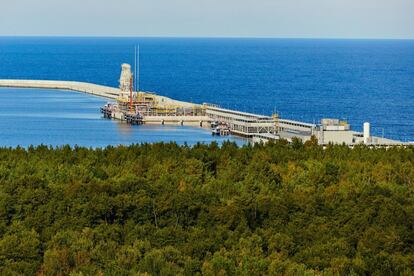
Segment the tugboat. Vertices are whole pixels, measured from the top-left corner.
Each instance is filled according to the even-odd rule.
[[[220,130],[220,136],[226,136],[230,135],[230,128],[226,125],[225,125],[221,127]]]
[[[230,129],[227,124],[218,122],[213,122],[212,125],[212,135],[215,136],[226,136],[230,135]]]
[[[213,129],[218,127],[220,123],[221,122],[215,121],[214,120],[211,124],[211,128]]]
[[[216,127],[214,128],[212,128],[212,135],[214,136],[218,135],[216,136],[220,136],[220,130]]]

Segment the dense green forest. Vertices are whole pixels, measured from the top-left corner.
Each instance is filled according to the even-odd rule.
[[[234,143],[188,146],[178,146],[174,144],[151,144],[90,149],[78,147],[49,148],[45,146],[9,149],[0,149],[0,275],[248,275],[414,275],[414,148],[372,149],[362,146],[351,149],[345,146],[330,146],[323,150],[313,142],[303,144],[297,141],[291,144],[281,141],[264,145],[237,147]]]

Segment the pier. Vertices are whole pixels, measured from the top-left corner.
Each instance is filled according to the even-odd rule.
[[[120,93],[120,89],[106,86],[83,82],[67,81],[38,80],[20,80],[4,79],[0,81],[0,87],[19,88],[34,88],[47,89],[66,90],[80,92],[92,95],[109,99],[116,99]]]
[[[197,104],[176,100],[149,92],[134,91],[132,73],[128,64],[123,64],[122,69],[119,88],[111,87],[89,83],[72,81],[35,80],[0,80],[0,87],[19,88],[37,88],[75,91],[105,98],[113,101],[100,109],[104,118],[120,120],[132,125],[152,124],[167,125],[184,125],[197,127],[212,128],[212,135],[226,135],[231,134],[245,137],[254,142],[266,142],[280,139],[284,139],[291,143],[295,137],[305,142],[313,137],[317,137],[319,145],[338,144],[344,144],[351,146],[362,144],[369,146],[380,146],[384,147],[400,145],[412,145],[412,143],[405,143],[380,137],[371,136],[369,123],[364,123],[364,133],[352,131],[350,125],[337,119],[324,119],[318,124],[313,124],[281,118],[276,113],[271,116],[248,113],[224,108],[213,104]]]
[[[84,82],[70,81],[42,80],[34,80],[12,79],[0,79],[0,87],[9,88],[33,88],[44,89],[65,90],[79,92],[88,94],[104,98],[111,100],[116,100],[124,96],[125,92],[118,88],[111,87],[107,86]],[[192,107],[197,104],[174,100],[167,97],[161,96],[154,93],[147,93],[141,92],[147,97],[155,100],[161,104],[166,105],[172,105],[184,107]]]

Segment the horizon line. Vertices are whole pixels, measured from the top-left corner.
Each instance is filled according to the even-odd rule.
[[[316,40],[414,40],[414,36],[413,38],[383,37],[315,37],[305,37],[296,36],[298,37],[283,36],[277,37],[279,36],[186,36],[164,35],[165,36],[157,35],[150,36],[120,35],[4,35],[0,34],[1,38],[62,38],[125,38],[160,38],[183,39],[285,39]]]

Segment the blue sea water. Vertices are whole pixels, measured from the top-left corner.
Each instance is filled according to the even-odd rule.
[[[8,147],[38,145],[42,144],[57,146],[69,144],[90,147],[105,147],[109,145],[126,145],[134,143],[170,142],[174,141],[180,144],[194,145],[199,142],[208,143],[215,141],[220,144],[228,139],[240,145],[246,143],[243,139],[235,137],[213,137],[208,129],[204,129],[185,126],[131,126],[125,123],[102,118],[98,108],[106,103],[105,99],[74,92],[37,89],[6,89],[0,88],[0,145]]]
[[[276,111],[281,117],[311,122],[316,122],[325,117],[347,119],[355,130],[361,130],[363,122],[370,121],[375,135],[382,135],[383,131],[386,137],[405,141],[414,139],[414,40],[333,40],[279,39],[210,39],[156,38],[26,38],[2,37],[0,41],[0,78],[73,80],[90,82],[117,87],[121,62],[134,63],[134,45],[139,44],[141,51],[140,83],[141,90],[154,92],[177,99],[199,103],[207,102],[256,113],[270,114]],[[99,139],[89,133],[82,135],[81,145],[99,145],[164,140],[176,140],[182,143],[186,139],[180,139],[177,135],[193,140],[211,141],[211,137],[199,129],[175,128],[173,132],[158,128],[154,130],[149,127],[134,127],[124,134],[117,123],[100,120],[97,108],[103,103],[101,99],[74,93],[59,94],[48,91],[10,90],[1,89],[0,93],[1,145],[26,144],[32,141],[49,143],[48,135],[59,129],[59,113],[63,118],[65,112],[72,112],[73,117],[64,118],[69,124],[74,123],[96,131],[103,129],[109,133],[107,137],[100,132]],[[42,112],[37,114],[39,121],[48,118],[50,124],[38,130],[22,129],[7,137],[13,141],[3,139],[5,123],[12,122],[10,111],[11,107],[16,107],[13,117],[17,120],[24,113],[33,113],[33,109],[41,108]],[[61,130],[67,133],[67,138],[54,142],[74,144],[70,136],[77,137],[78,128]],[[56,101],[57,109],[50,109],[49,100]],[[117,135],[112,141],[109,137],[111,132]],[[190,138],[191,131],[199,134]],[[10,97],[14,92],[18,97]],[[19,109],[20,104],[25,106]]]

